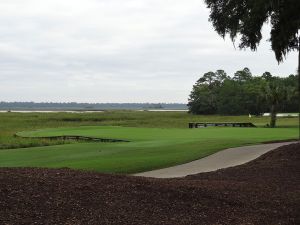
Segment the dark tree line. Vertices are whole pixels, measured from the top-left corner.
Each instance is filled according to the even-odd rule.
[[[268,72],[266,72],[260,76],[253,76],[248,68],[243,68],[245,69],[236,72],[233,77],[229,77],[224,70],[218,70],[215,72],[207,72],[195,83],[189,97],[188,107],[190,112],[194,114],[211,114],[234,115],[248,114],[259,115],[265,112],[271,112],[272,115],[278,112],[298,112],[299,108],[298,87],[297,85],[298,75],[291,75],[287,77],[279,77],[273,76]],[[272,123],[272,120],[270,126],[275,126],[276,117]]]

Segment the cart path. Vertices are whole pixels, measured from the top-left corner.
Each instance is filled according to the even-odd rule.
[[[189,175],[205,172],[209,172],[224,168],[236,166],[248,162],[257,158],[265,153],[281,146],[293,143],[296,143],[296,141],[292,142],[286,142],[278,143],[262,144],[249,146],[245,146],[226,149],[220,151],[216,153],[200,159],[187,163],[171,167],[140,173],[133,175],[138,176],[158,178],[168,178],[183,177]]]

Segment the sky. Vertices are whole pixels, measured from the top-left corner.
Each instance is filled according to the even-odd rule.
[[[223,39],[216,33],[208,20],[209,12],[205,5],[203,0],[191,0],[187,1],[177,0],[104,0],[0,0],[0,101],[70,102],[84,102],[93,103],[118,102],[122,103],[141,102],[149,102],[186,103],[193,85],[205,72],[223,69],[231,76],[238,70],[248,67],[254,75],[260,75],[266,71],[278,76],[286,76],[296,72],[297,64],[297,52],[290,53],[284,62],[278,65],[268,41],[270,29],[268,24],[262,28],[264,38],[261,42],[257,52],[236,49],[229,38]]]

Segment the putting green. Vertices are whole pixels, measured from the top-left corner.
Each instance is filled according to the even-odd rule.
[[[87,126],[81,127],[50,129],[46,129],[27,132],[21,132],[17,135],[24,137],[47,137],[65,135],[76,135],[112,139],[118,139],[127,140],[131,142],[104,143],[98,142],[69,144],[52,146],[17,149],[3,150],[0,151],[0,167],[48,167],[52,168],[65,167],[88,170],[92,170],[110,173],[136,173],[180,164],[201,158],[226,148],[259,143],[266,141],[277,140],[295,139],[298,138],[298,128],[278,128],[274,129],[264,128],[214,128],[192,129],[146,128],[123,127],[111,126]]]

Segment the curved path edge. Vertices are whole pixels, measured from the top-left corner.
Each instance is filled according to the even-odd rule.
[[[286,142],[254,145],[238,147],[225,149],[213,154],[203,158],[187,163],[171,167],[135,174],[133,176],[138,176],[158,178],[168,178],[183,177],[185,176],[199,173],[215,171],[216,170],[235,166],[243,164],[253,160],[266,153],[277,148],[288,144],[297,143],[297,140],[292,142]]]

